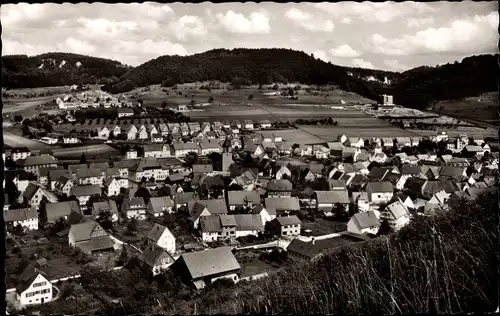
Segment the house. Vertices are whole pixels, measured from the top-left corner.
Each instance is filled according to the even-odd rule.
[[[291,196],[291,192],[293,189],[293,185],[289,180],[285,180],[283,179],[281,180],[273,180],[269,181],[266,188],[268,193],[269,198],[270,197],[289,197]]]
[[[254,125],[252,121],[250,120],[245,120],[244,123],[244,128],[248,130],[252,130],[254,129]]]
[[[23,159],[17,160],[17,164],[26,171],[36,175],[39,168],[57,168],[57,161],[53,156],[49,155],[43,155],[39,156],[29,156]]]
[[[265,150],[262,145],[253,143],[254,142],[245,142],[244,144],[243,151],[244,151],[251,154],[252,157],[258,157],[262,156],[265,152]]]
[[[117,110],[118,118],[125,117],[133,116],[134,114],[134,113],[133,109],[129,108],[120,108]]]
[[[268,222],[273,221],[276,217],[276,211],[274,208],[270,207],[265,207],[262,205],[258,205],[251,211],[255,214],[258,214],[261,218],[263,226],[264,225]]]
[[[228,199],[228,205],[230,210],[234,210],[238,207],[246,207],[253,208],[253,207],[261,204],[260,194],[256,191],[227,191]]]
[[[306,242],[297,238],[293,239],[287,248],[287,252],[290,257],[313,262],[322,257],[326,253],[332,250],[347,246],[351,247],[355,245],[360,245],[370,238],[369,237],[353,233],[347,232],[345,233],[341,233],[340,236],[326,239],[321,239],[317,240],[313,238],[311,242]]]
[[[411,137],[396,137],[396,142],[397,146],[401,148],[404,147],[410,147],[412,146],[412,142],[410,138]]]
[[[45,190],[35,182],[30,182],[26,188],[22,195],[23,196],[23,200],[30,206],[38,208],[43,198],[44,197],[48,198],[49,200],[49,196]]]
[[[473,156],[483,156],[485,151],[481,146],[477,145],[468,145],[463,148],[462,153],[468,157]]]
[[[124,200],[121,206],[121,212],[122,216],[128,219],[135,218],[139,220],[145,220],[146,218],[146,207],[147,207],[142,197],[132,197],[134,198],[129,198]]]
[[[101,187],[103,186],[104,178],[104,176],[101,170],[96,168],[82,168],[77,171],[76,176],[78,180],[78,184],[81,185],[97,185]]]
[[[333,207],[335,207],[339,204],[345,207],[345,211],[348,211],[350,202],[348,191],[344,189],[345,190],[323,191],[315,191],[315,195],[317,202],[317,206],[318,210],[325,212],[331,212]]]
[[[479,146],[483,145],[485,141],[484,142],[484,137],[481,135],[476,135],[472,137],[472,142],[475,144]]]
[[[174,194],[175,208],[177,210],[183,209],[183,208],[187,207],[188,201],[191,201],[195,199],[194,196],[194,192],[186,192],[184,193],[176,193]]]
[[[218,279],[224,278],[237,282],[238,280],[241,267],[234,256],[229,247],[220,247],[218,248],[195,252],[187,253],[182,254],[171,266],[171,270],[182,279],[184,283],[191,284],[198,290],[213,282]]]
[[[271,128],[272,125],[270,121],[268,120],[261,120],[259,123],[260,127],[263,129]]]
[[[99,219],[102,213],[109,213],[109,219],[113,222],[114,222],[118,221],[119,214],[117,206],[115,201],[113,200],[109,200],[107,201],[97,202],[93,203],[92,208],[92,215],[97,219]]]
[[[125,159],[137,159],[138,157],[137,151],[135,149],[131,149],[127,151]]]
[[[166,250],[170,254],[174,254],[176,250],[176,240],[174,236],[168,228],[159,224],[154,224],[154,225],[147,235],[148,244],[153,244],[162,248]]]
[[[137,161],[133,166],[129,168],[129,180],[136,182],[140,182],[144,179],[154,182],[164,181],[168,177],[169,171],[163,169],[156,158],[144,158]]]
[[[316,158],[317,159],[327,159],[330,155],[330,150],[328,147],[321,145],[313,145],[313,154]]]
[[[147,158],[158,158],[169,157],[171,156],[171,152],[170,147],[168,144],[148,144],[143,146],[144,152],[144,157]]]
[[[53,191],[60,194],[65,195],[69,197],[70,196],[71,188],[75,185],[73,181],[67,176],[62,176],[55,182]]]
[[[443,190],[447,193],[451,194],[459,190],[453,180],[440,180],[432,181],[428,180],[422,185],[421,190],[422,197],[426,198],[427,199],[431,199],[433,195]]]
[[[154,244],[152,244],[147,246],[141,254],[139,258],[142,261],[150,268],[153,275],[154,276],[158,275],[162,273],[170,267],[175,261],[174,257],[167,251],[165,249]]]
[[[388,202],[393,196],[394,189],[391,182],[383,181],[385,182],[368,182],[366,186],[366,192],[368,193],[369,201],[375,203],[379,204]]]
[[[370,171],[368,170],[368,166],[371,164],[367,161],[361,161],[353,164],[356,174],[367,175],[368,175]]]
[[[272,231],[280,236],[295,236],[300,235],[301,229],[301,222],[296,215],[288,215],[286,216],[281,216],[277,217],[272,221],[270,226]]]
[[[135,125],[131,125],[131,126],[127,132],[127,140],[135,140],[137,137],[138,131]]]
[[[104,139],[108,139],[110,134],[110,132],[108,128],[106,127],[102,127],[104,128],[98,128],[97,131],[98,138]]]
[[[172,145],[172,155],[176,157],[183,157],[187,155],[192,152],[196,153],[197,155],[199,152],[199,146],[193,143],[175,143],[173,144]]]
[[[235,214],[233,216],[236,222],[236,238],[252,235],[253,236],[258,236],[259,233],[264,231],[264,227],[265,223],[263,223],[261,215],[257,214]]]
[[[380,222],[387,220],[390,226],[396,231],[409,223],[410,219],[410,214],[405,206],[399,200],[389,204],[388,204],[380,214]]]
[[[83,252],[89,255],[106,252],[114,252],[114,244],[108,233],[95,221],[86,221],[78,224],[71,225],[68,236],[69,245],[73,247],[78,248]]]
[[[62,219],[63,220],[67,220],[72,213],[82,214],[78,201],[66,201],[64,202],[50,203],[46,204],[47,224],[55,224],[58,220]]]
[[[117,125],[112,129],[112,133],[114,137],[115,135],[115,137],[121,134],[121,128]]]
[[[213,172],[213,165],[211,164],[193,164],[193,174],[209,174]]]
[[[76,144],[81,142],[77,137],[73,136],[64,136],[62,139],[64,144]]]
[[[26,307],[50,302],[53,298],[53,285],[48,279],[45,273],[42,272],[30,264],[29,264],[20,277],[20,282],[16,286],[16,300],[21,307]]]
[[[222,231],[222,226],[220,216],[216,215],[205,216],[200,218],[199,224],[203,241],[207,242],[211,242],[216,241],[220,239],[224,239],[228,238],[235,237],[235,226],[231,232],[227,230],[223,236]],[[230,233],[234,233],[231,235],[230,237]]]
[[[12,148],[11,153],[11,157],[14,162],[18,160],[24,159],[31,155],[31,154],[30,150],[26,147],[18,147],[16,148]]]
[[[128,179],[122,179],[113,177],[109,177],[104,184],[104,189],[103,187],[105,194],[109,197],[121,194],[120,193],[122,188],[128,188]]]
[[[37,212],[36,208],[24,208],[20,209],[4,210],[4,221],[8,226],[11,225],[14,227],[20,226],[24,229],[29,230],[37,230],[39,226],[38,212]]]
[[[382,138],[382,144],[383,148],[392,148],[394,145],[394,140],[391,138]]]
[[[347,143],[349,139],[348,139],[347,135],[343,134],[342,134],[337,137],[337,141],[343,144],[346,144],[346,141]]]
[[[88,201],[92,195],[99,195],[99,197],[102,193],[102,190],[99,185],[76,185],[71,188],[70,195],[74,195],[78,200],[80,205],[83,209],[86,209],[86,205]]]
[[[154,217],[158,217],[162,215],[166,212],[170,213],[173,211],[174,203],[174,202],[170,197],[166,196],[161,196],[163,197],[153,197],[149,200],[147,208],[147,212],[150,216]]]
[[[370,203],[369,200],[368,195],[366,192],[360,191],[362,192],[352,192],[352,194],[351,199],[356,210],[356,207],[358,212],[365,212],[369,211],[370,207]]]
[[[448,200],[451,194],[447,193],[443,190],[442,191],[435,193],[429,201],[425,204],[424,209],[424,213],[425,215],[429,215],[433,213],[436,209],[443,208],[445,207]]]
[[[200,142],[199,147],[200,145],[200,155],[208,155],[211,153],[222,153],[222,148],[218,142],[214,141],[202,141],[204,142]]]
[[[286,179],[290,179],[292,175],[290,170],[286,167],[288,166],[281,166],[281,167],[276,173],[276,177],[275,175],[276,180],[280,180],[286,177]]]
[[[272,209],[276,211],[277,212],[283,212],[296,211],[300,210],[300,206],[299,199],[296,197],[271,197],[265,199],[265,208],[268,209]]]
[[[187,210],[194,228],[197,229],[199,225],[200,218],[204,216],[216,215],[223,214],[227,214],[227,206],[225,200],[221,199],[215,199],[213,200],[194,200],[188,201]]]
[[[363,212],[354,214],[348,222],[347,225],[347,231],[358,234],[371,234],[376,235],[380,226],[380,222],[376,215],[373,211]]]

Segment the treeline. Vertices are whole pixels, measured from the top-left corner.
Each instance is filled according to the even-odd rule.
[[[7,88],[30,88],[56,86],[94,84],[104,84],[115,81],[129,70],[128,66],[123,65],[118,61],[75,54],[65,53],[48,53],[40,55],[28,57],[24,55],[14,55],[2,57],[3,68],[2,72],[3,78],[3,86]],[[63,61],[66,63],[60,67]],[[79,67],[75,64],[81,63]]]
[[[334,65],[330,63],[326,63],[302,52],[286,49],[217,49],[185,57],[175,56],[162,56],[135,68],[123,76],[116,82],[107,86],[107,90],[113,93],[125,92],[136,87],[162,83],[166,86],[181,83],[200,81],[217,80],[224,82],[236,82],[241,85],[252,84],[269,84],[275,82],[298,82],[306,84],[335,84],[344,89],[368,90],[360,86],[363,82],[359,79],[348,76],[344,67]],[[374,75],[380,71],[372,70]]]

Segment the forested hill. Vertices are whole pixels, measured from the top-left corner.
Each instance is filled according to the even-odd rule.
[[[385,76],[393,77],[398,74],[391,72],[341,67],[315,58],[302,52],[288,49],[218,49],[185,57],[175,56],[163,56],[147,62],[133,69],[121,77],[119,81],[108,86],[109,91],[117,93],[128,91],[136,87],[165,82],[169,84],[210,80],[219,80],[225,82],[231,82],[237,78],[244,84],[267,84],[275,82],[299,82],[305,84],[334,84],[345,90],[361,91],[365,95],[374,96],[363,84],[363,80],[357,79],[357,74],[365,76],[369,74],[383,81]],[[347,69],[352,72],[352,76],[347,74]],[[378,82],[372,83],[378,87]]]
[[[28,88],[71,85],[76,84],[93,84],[98,83],[105,84],[112,81],[116,81],[131,68],[117,61],[75,54],[65,53],[47,53],[35,56],[17,55],[2,56],[2,63],[3,87],[12,88]]]
[[[420,67],[409,70],[400,74],[395,81],[391,88],[386,91],[394,96],[395,102],[404,106],[420,109],[435,101],[464,99],[466,97],[474,97],[486,92],[498,91],[498,62],[499,54],[494,55],[480,55],[468,57],[459,62],[433,67]]]

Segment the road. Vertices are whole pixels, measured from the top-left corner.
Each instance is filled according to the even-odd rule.
[[[54,155],[54,156],[58,157],[63,156],[67,156],[84,153],[86,155],[99,154],[116,151],[117,150],[113,148],[108,145],[104,144],[100,144],[96,145],[82,146],[77,147],[61,148],[53,149]]]
[[[27,147],[30,149],[39,149],[46,148],[48,145],[40,142],[23,137],[4,130],[3,133],[4,144],[9,146],[12,147]]]
[[[8,114],[21,112],[25,111],[29,109],[53,100],[59,97],[67,94],[61,94],[57,95],[30,99],[4,99],[3,101],[4,103],[3,114]]]

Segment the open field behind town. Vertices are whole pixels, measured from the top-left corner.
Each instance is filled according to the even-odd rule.
[[[490,92],[477,97],[470,97],[458,101],[450,100],[438,102],[433,108],[436,112],[458,118],[471,119],[489,123],[496,122],[498,125],[498,116],[497,112],[498,108],[498,92]]]

